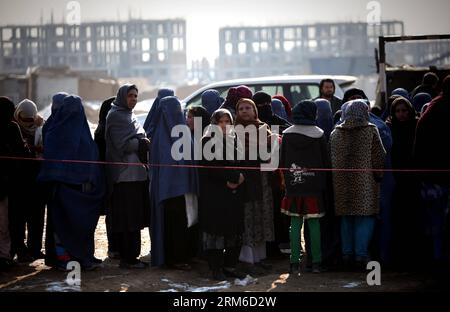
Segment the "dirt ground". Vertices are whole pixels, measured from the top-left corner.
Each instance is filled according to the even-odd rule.
[[[310,292],[315,291],[338,292],[358,292],[362,291],[377,292],[419,291],[430,290],[433,284],[429,276],[422,274],[386,272],[381,269],[381,286],[369,286],[366,281],[366,273],[348,272],[327,272],[319,274],[306,273],[293,276],[288,273],[288,256],[286,259],[269,261],[274,267],[265,274],[253,277],[257,280],[245,286],[235,284],[235,279],[230,279],[225,282],[218,282],[211,279],[206,261],[198,260],[192,264],[193,270],[189,272],[156,268],[150,268],[142,270],[126,270],[118,268],[118,260],[107,259],[107,245],[105,225],[103,216],[99,222],[96,233],[96,257],[104,259],[103,267],[99,268],[94,271],[81,272],[81,286],[70,286],[65,282],[67,273],[51,269],[43,264],[43,260],[38,260],[30,264],[19,264],[8,272],[0,273],[0,291],[21,291],[25,292],[48,291],[117,292],[154,292],[163,291],[167,292],[184,291],[222,291],[226,292],[230,291],[241,292],[245,291],[264,292]],[[148,255],[150,247],[148,228],[142,231],[142,256]]]

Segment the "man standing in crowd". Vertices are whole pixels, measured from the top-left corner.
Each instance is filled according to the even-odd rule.
[[[322,98],[327,100],[330,102],[332,110],[332,115],[333,115],[340,109],[343,101],[334,95],[335,91],[335,84],[334,80],[330,79],[322,79],[319,86],[320,95],[315,99]]]

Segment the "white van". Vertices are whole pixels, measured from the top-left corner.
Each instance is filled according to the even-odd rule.
[[[184,107],[192,105],[201,105],[201,96],[204,91],[210,89],[216,89],[225,100],[229,88],[241,85],[246,85],[254,92],[263,91],[271,95],[283,95],[289,100],[292,106],[296,105],[300,101],[306,99],[312,99],[319,96],[319,85],[321,80],[329,78],[334,80],[336,87],[335,96],[342,98],[345,90],[358,79],[354,76],[320,75],[298,75],[294,76],[274,76],[255,78],[241,79],[237,79],[217,82],[209,84],[197,90],[182,101]]]

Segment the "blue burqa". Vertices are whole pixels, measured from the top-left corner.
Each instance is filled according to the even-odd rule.
[[[201,105],[206,109],[210,116],[218,109],[219,109],[223,102],[223,100],[220,96],[219,92],[213,89],[208,89],[202,93],[201,100]]]
[[[186,125],[179,100],[173,96],[163,98],[160,102],[161,112],[157,117],[155,124],[155,130],[151,145],[150,162],[152,174],[152,180],[150,188],[151,212],[151,227],[152,266],[159,266],[165,264],[164,249],[164,210],[163,201],[170,198],[174,198],[189,193],[198,194],[198,177],[196,168],[157,166],[153,165],[193,165],[195,161],[189,160],[174,160],[171,155],[172,144],[179,139],[178,137],[172,138],[171,135],[172,128],[179,125]],[[193,155],[193,147],[189,129],[187,131],[188,137],[191,147],[191,155]]]
[[[155,124],[158,117],[157,117],[160,113],[160,112],[159,108],[161,99],[167,96],[174,96],[174,91],[170,89],[160,89],[157,95],[147,116],[143,127],[147,135],[147,137],[151,138],[154,132]]]
[[[317,116],[316,118],[317,126],[323,130],[328,142],[332,129],[333,131],[333,121],[331,105],[329,101],[325,99],[317,99],[314,101],[317,107]]]
[[[282,118],[286,120],[288,119],[288,117],[286,111],[282,102],[278,99],[272,99],[271,103],[273,114],[277,115]]]
[[[90,266],[94,253],[94,234],[104,193],[104,180],[99,164],[50,161],[44,161],[38,179],[40,181],[49,182],[53,185],[52,196],[48,205],[54,230],[64,248],[84,266]],[[44,158],[51,160],[67,160],[98,161],[97,147],[92,138],[81,101],[78,96],[65,96],[61,107],[57,110],[44,138]]]
[[[64,98],[70,94],[64,92],[60,92],[53,95],[52,100],[51,109],[51,113],[50,115],[44,124],[42,131],[44,137],[47,131],[47,130],[52,123],[55,115],[59,108],[62,106]]]
[[[412,104],[416,112],[421,112],[424,105],[431,102],[432,101],[432,97],[427,93],[419,93],[415,95],[412,100]]]

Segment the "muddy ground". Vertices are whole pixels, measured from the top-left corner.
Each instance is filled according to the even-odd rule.
[[[311,292],[315,291],[338,292],[357,292],[364,291],[387,292],[436,290],[435,283],[428,274],[387,272],[382,269],[380,286],[369,286],[366,281],[366,273],[350,272],[327,272],[319,274],[305,273],[293,276],[288,273],[288,258],[269,261],[274,267],[264,275],[254,276],[257,280],[245,286],[235,285],[235,279],[230,279],[226,282],[218,282],[211,279],[206,261],[197,260],[192,264],[193,270],[189,272],[157,268],[150,268],[142,270],[126,270],[118,268],[118,260],[107,259],[107,242],[103,216],[99,222],[96,234],[96,257],[105,259],[103,266],[94,271],[81,272],[81,286],[70,286],[65,282],[67,273],[51,269],[43,264],[43,260],[38,260],[30,264],[19,264],[8,272],[0,272],[0,291],[24,291],[28,292],[45,291],[122,292],[195,291],[234,291],[241,292],[245,291],[268,292]],[[142,233],[142,256],[148,255],[150,247],[148,229],[144,229]]]

